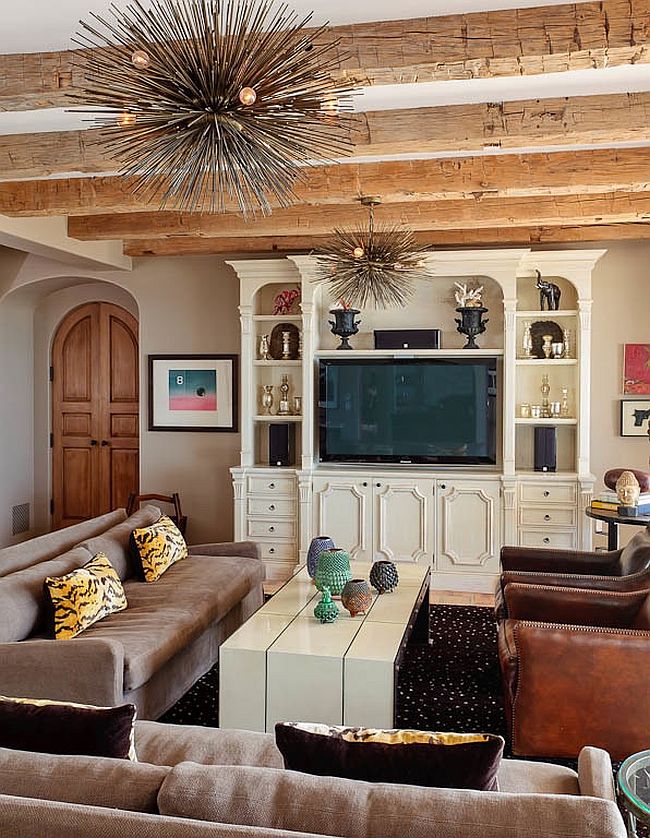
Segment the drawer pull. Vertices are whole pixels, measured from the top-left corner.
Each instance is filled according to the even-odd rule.
[[[551,520],[551,516],[549,514],[545,514],[544,516],[544,520],[546,521],[550,521]]]
[[[548,544],[550,543],[550,539],[548,536],[543,538],[543,542],[546,544]]]
[[[549,497],[550,495],[550,491],[546,490],[543,492],[543,496],[545,497]]]
[[[273,526],[269,526],[268,531],[272,533],[275,531],[275,527]]]
[[[440,488],[444,490],[445,488],[446,490],[446,484],[442,483],[440,487]]]
[[[275,504],[270,504],[269,507],[269,511],[275,511],[276,507]]]
[[[275,487],[275,483],[273,482],[271,482],[268,487],[270,488],[268,489],[274,489]]]
[[[274,547],[270,547],[268,551],[270,554],[274,554],[275,553],[275,549]]]
[[[378,483],[375,484],[377,488],[380,488],[382,484],[378,482]]]
[[[367,481],[364,481],[362,484],[363,487],[367,487],[368,485]]]

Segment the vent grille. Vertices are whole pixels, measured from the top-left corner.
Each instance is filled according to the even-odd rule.
[[[24,503],[12,506],[12,535],[18,535],[25,532],[28,532],[30,528],[30,503]]]

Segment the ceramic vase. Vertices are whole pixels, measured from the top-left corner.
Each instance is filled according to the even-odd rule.
[[[322,592],[326,586],[334,597],[340,595],[347,581],[351,578],[350,561],[348,552],[340,549],[329,549],[320,553],[317,564],[315,579],[316,587]]]
[[[307,567],[308,573],[311,578],[315,578],[319,555],[324,551],[335,549],[335,545],[332,539],[328,536],[321,535],[313,538],[310,544],[307,556]]]
[[[350,612],[351,617],[355,617],[359,614],[365,614],[372,603],[372,594],[368,582],[363,579],[350,579],[344,587],[341,596],[342,605]]]
[[[339,612],[338,606],[332,599],[331,593],[329,587],[323,586],[321,599],[314,609],[314,616],[322,623],[330,623],[337,619]]]
[[[393,562],[386,560],[380,560],[373,563],[370,573],[370,582],[379,594],[391,592],[397,588],[399,579],[397,569]]]

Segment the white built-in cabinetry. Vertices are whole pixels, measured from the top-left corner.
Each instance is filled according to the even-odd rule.
[[[235,537],[259,541],[270,579],[287,578],[304,559],[312,536],[326,533],[361,562],[383,557],[400,562],[422,562],[432,565],[432,586],[444,589],[491,590],[498,570],[499,549],[503,544],[589,548],[591,534],[585,514],[594,484],[589,465],[591,298],[591,271],[604,250],[543,251],[515,250],[435,251],[427,257],[430,279],[417,283],[415,299],[404,309],[361,312],[361,329],[345,356],[445,357],[469,354],[455,330],[454,280],[482,283],[490,322],[474,354],[498,358],[499,450],[497,467],[373,466],[319,464],[317,433],[317,371],[319,358],[341,355],[328,325],[330,302],[325,289],[314,283],[314,259],[309,256],[230,262],[240,279],[241,349],[241,465],[232,469],[235,501]],[[545,359],[523,357],[523,336],[526,323],[550,320],[568,330],[571,345],[568,357]],[[443,349],[379,351],[372,349],[372,329],[389,328],[442,328]],[[282,323],[293,323],[301,332],[301,357],[288,360],[259,358],[260,337]],[[295,427],[295,462],[289,469],[268,466],[268,425],[286,420]],[[558,471],[552,474],[533,472],[533,428],[548,423],[557,428]],[[548,374],[552,401],[559,401],[562,387],[569,391],[569,417],[543,419],[521,416],[521,403],[539,403],[541,378]],[[265,415],[261,400],[264,385],[273,385],[276,411],[282,375],[288,378],[291,396],[302,396],[301,415]],[[562,287],[561,311],[540,312],[535,271]],[[272,315],[273,298],[281,289],[301,288],[300,309],[288,316]]]

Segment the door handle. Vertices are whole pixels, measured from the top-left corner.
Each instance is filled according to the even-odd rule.
[[[106,440],[102,440],[101,442],[101,446],[103,447],[110,446],[110,441]]]
[[[98,443],[99,442],[95,439],[91,439],[90,441],[90,445],[92,446],[96,446]]]

